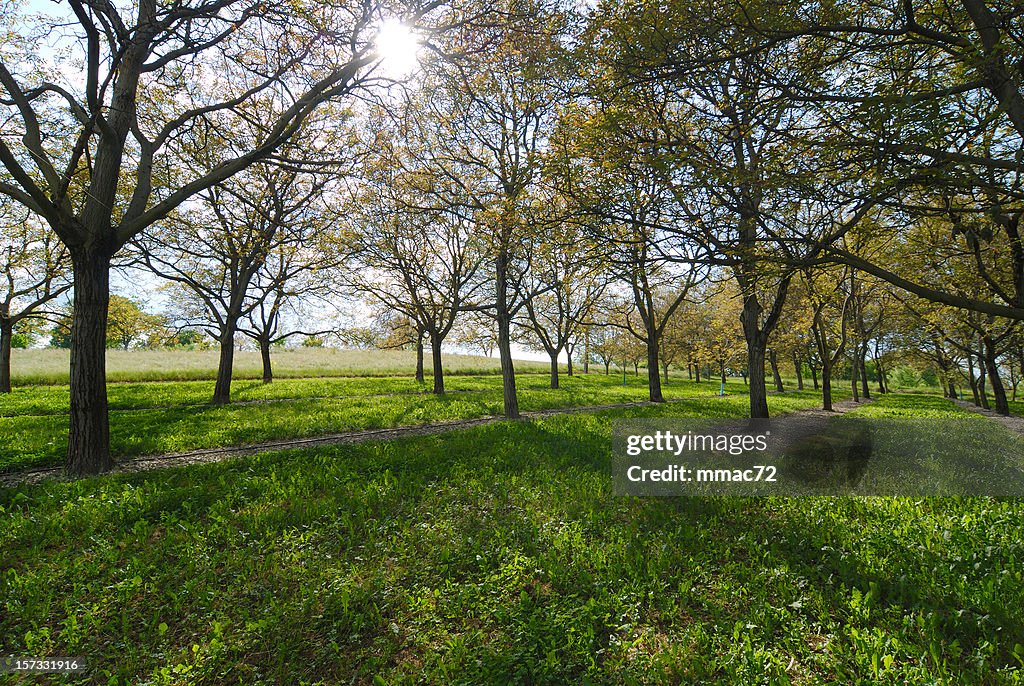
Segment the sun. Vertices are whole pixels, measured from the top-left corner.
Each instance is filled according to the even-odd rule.
[[[409,75],[418,65],[418,55],[421,42],[411,28],[395,18],[383,21],[374,40],[375,49],[381,60],[381,68],[387,76],[394,78],[401,78]]]

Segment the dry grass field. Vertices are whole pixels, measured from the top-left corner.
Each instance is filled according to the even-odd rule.
[[[383,376],[413,374],[415,367],[415,354],[411,351],[385,350],[342,350],[330,348],[285,349],[273,351],[274,376],[286,378],[329,376]],[[108,381],[198,380],[215,378],[218,359],[217,350],[196,351],[176,350],[107,350]],[[69,352],[58,349],[13,350],[12,361],[12,376],[15,385],[42,384],[64,384],[68,382]],[[457,374],[497,373],[501,370],[498,359],[471,355],[445,354],[444,361],[446,373]],[[255,351],[240,351],[235,354],[234,377],[241,379],[262,377],[262,368],[259,353]],[[519,361],[516,370],[541,372],[548,368],[545,363]],[[430,365],[429,354],[425,364]]]

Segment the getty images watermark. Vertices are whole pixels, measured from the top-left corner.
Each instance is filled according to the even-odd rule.
[[[771,420],[643,419],[615,420],[613,427],[613,489],[617,495],[670,496],[743,495],[881,495],[942,496],[947,495],[1024,496],[1024,437],[984,418],[959,420],[919,419],[867,419],[838,416],[780,418]]]

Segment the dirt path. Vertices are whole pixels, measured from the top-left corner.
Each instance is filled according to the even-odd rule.
[[[991,410],[987,410],[977,406],[970,402],[959,399],[951,401],[962,408],[983,415],[999,422],[1012,431],[1024,435],[1024,418],[1013,416],[1002,416]]]
[[[132,473],[158,469],[217,462],[244,456],[290,449],[337,445],[355,444],[376,440],[389,440],[408,437],[441,434],[508,420],[504,416],[491,415],[483,417],[447,422],[348,432],[314,437],[278,440],[245,445],[196,450],[185,452],[143,456],[121,459],[109,474]],[[12,487],[22,483],[33,484],[48,480],[68,479],[59,467],[17,471],[0,475],[0,487]],[[654,405],[647,400],[627,403],[557,408],[522,413],[522,419],[536,419],[562,414],[583,413]],[[850,401],[834,402],[834,413],[828,413],[816,408],[799,411],[793,414],[812,416],[833,416],[837,413],[842,413],[861,405]],[[704,396],[700,398],[682,398],[667,400],[670,404],[720,396]]]

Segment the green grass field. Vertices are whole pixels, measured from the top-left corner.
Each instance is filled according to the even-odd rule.
[[[233,384],[237,405],[213,406],[207,404],[213,389],[213,382],[121,383],[109,388],[112,451],[118,456],[173,452],[366,429],[379,429],[501,414],[502,398],[499,376],[451,376],[446,385],[450,392],[440,398],[429,393],[430,384],[419,384],[409,378],[284,379],[267,386],[257,381],[239,381]],[[61,464],[66,448],[68,393],[66,386],[17,387],[11,395],[0,399],[0,471]],[[550,390],[547,376],[523,374],[517,381],[522,411],[572,406],[602,405],[645,400],[647,396],[646,377],[628,376],[626,386],[618,376],[595,375],[564,377],[559,390]],[[719,383],[695,383],[673,379],[665,387],[666,398],[710,397],[719,392]],[[742,381],[728,383],[728,396],[717,401],[739,409],[746,403]],[[814,403],[813,392],[786,397],[786,402]]]
[[[92,670],[82,683],[143,684],[410,684],[947,683],[1021,683],[1024,664],[1024,546],[1020,539],[1024,508],[1019,502],[988,499],[788,498],[618,498],[610,493],[610,420],[617,416],[742,415],[742,404],[709,397],[687,403],[492,425],[445,435],[272,454],[194,467],[0,490],[0,560],[3,570],[0,654],[85,656]],[[890,396],[858,411],[876,416],[940,416],[941,398]],[[770,398],[774,412],[813,403],[795,394]]]
[[[271,453],[198,466],[0,489],[0,656],[85,656],[90,672],[49,683],[132,684],[786,684],[1020,684],[1024,680],[1024,541],[1024,504],[991,498],[630,498],[611,495],[611,421],[621,417],[743,417],[748,407],[742,382],[730,383],[727,397],[717,398],[718,384],[672,380],[665,393],[683,402],[496,424],[439,435]],[[269,386],[242,380],[236,386],[238,400],[267,402],[218,408],[203,405],[212,389],[209,382],[119,384],[111,387],[113,442],[119,455],[491,414],[501,409],[497,376],[453,376],[448,397],[434,398],[407,378],[281,380]],[[66,387],[21,388],[2,406],[6,468],[59,463],[66,424]],[[520,377],[523,409],[643,400],[645,379],[596,376],[563,378],[564,389],[551,391],[542,375]],[[935,396],[891,394],[852,411],[864,417],[945,417],[989,421]],[[773,415],[819,405],[816,391],[770,396]]]

